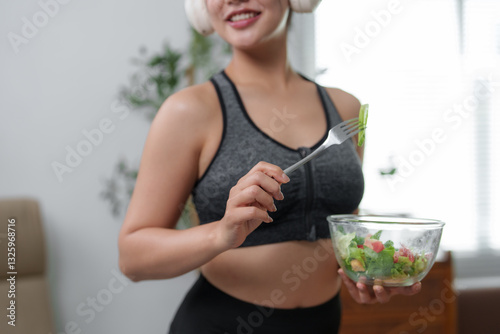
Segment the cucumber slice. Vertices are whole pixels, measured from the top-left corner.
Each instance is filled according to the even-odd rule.
[[[361,106],[359,114],[359,119],[361,130],[358,134],[358,146],[362,146],[364,144],[365,138],[365,131],[367,124],[368,113],[369,105],[365,104]]]

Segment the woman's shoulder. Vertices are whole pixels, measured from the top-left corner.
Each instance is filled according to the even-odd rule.
[[[168,140],[167,136],[172,136],[181,140],[184,145],[195,145],[192,147],[200,147],[207,138],[217,130],[222,116],[218,116],[218,110],[219,110],[217,94],[210,82],[200,84],[191,86],[183,89],[173,94],[166,99],[159,109],[152,123],[150,132],[160,141],[164,142]]]
[[[343,119],[348,119],[358,117],[361,104],[358,98],[351,94],[339,88],[329,87],[325,87],[326,91],[338,110],[339,113]]]
[[[179,114],[192,118],[192,117],[199,118],[210,116],[210,113],[214,111],[218,105],[218,100],[216,92],[212,84],[208,81],[203,83],[190,86],[183,89],[169,96],[164,102],[160,108],[158,113]]]

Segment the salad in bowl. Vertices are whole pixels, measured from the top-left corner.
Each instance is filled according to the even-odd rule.
[[[337,261],[347,276],[355,282],[359,281],[369,285],[378,284],[385,286],[409,286],[423,279],[434,263],[439,246],[444,223],[438,220],[410,218],[390,216],[331,215],[327,218]]]

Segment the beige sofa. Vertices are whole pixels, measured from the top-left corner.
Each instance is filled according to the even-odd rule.
[[[0,333],[5,334],[15,333],[20,334],[46,334],[55,333],[46,273],[46,262],[45,243],[41,217],[38,202],[32,199],[22,198],[18,199],[0,199],[0,306],[1,312]],[[15,263],[10,269],[8,264],[9,252],[11,258],[15,258]],[[9,245],[9,241],[15,243]],[[8,274],[12,271],[16,274]],[[15,327],[8,323],[15,324]]]

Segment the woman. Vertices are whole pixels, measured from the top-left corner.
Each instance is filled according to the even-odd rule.
[[[338,295],[342,279],[354,299],[361,303],[387,302],[393,294],[414,294],[420,290],[420,284],[405,288],[370,287],[350,281],[337,267],[325,218],[329,214],[354,212],[362,198],[364,184],[361,169],[362,151],[350,141],[331,149],[288,177],[282,170],[309,153],[324,140],[328,129],[344,120],[358,116],[360,102],[353,96],[339,89],[322,88],[293,71],[287,59],[287,27],[291,11],[289,0],[199,0],[208,12],[209,22],[218,34],[233,47],[233,57],[226,69],[213,77],[211,81],[182,90],[166,100],[153,122],[145,145],[137,182],[119,238],[120,269],[133,281],[172,278],[201,267],[201,275],[178,310],[170,330],[171,334],[210,333],[336,333],[340,322],[340,303]],[[185,202],[192,192],[201,225],[184,230],[176,230],[175,226]]]

